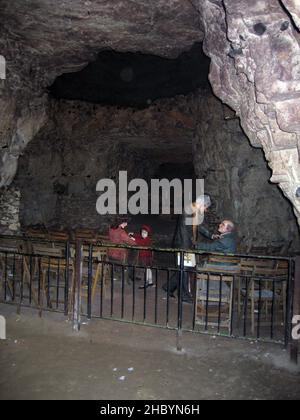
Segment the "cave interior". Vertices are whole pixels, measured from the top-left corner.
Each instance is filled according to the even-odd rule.
[[[44,21],[38,11],[28,4],[28,27],[24,24],[12,31],[13,24],[20,21],[20,10],[16,5],[10,8],[4,0],[2,10],[5,21],[2,44],[7,56],[7,80],[1,80],[2,98],[15,91],[25,105],[21,112],[16,104],[9,104],[1,109],[18,121],[16,130],[8,118],[3,128],[2,163],[2,191],[0,204],[6,213],[0,221],[1,233],[17,232],[32,227],[63,230],[92,229],[105,234],[112,220],[112,216],[100,216],[96,211],[97,192],[96,185],[99,179],[108,178],[117,180],[119,171],[127,171],[129,179],[140,178],[149,181],[154,178],[205,179],[205,192],[211,195],[213,204],[204,221],[214,232],[220,220],[227,218],[236,222],[240,251],[249,252],[253,246],[261,246],[284,253],[299,251],[299,232],[297,222],[297,201],[293,198],[294,210],[289,197],[286,180],[283,188],[281,184],[282,178],[257,138],[249,137],[248,127],[230,96],[225,100],[214,80],[215,72],[214,54],[222,54],[215,38],[203,40],[209,33],[204,13],[201,23],[192,3],[177,14],[165,40],[169,50],[162,48],[158,41],[163,38],[164,13],[155,15],[159,25],[147,49],[147,38],[133,18],[136,27],[126,26],[124,39],[110,27],[111,42],[99,41],[94,31],[100,12],[90,5],[79,11],[77,3],[68,15],[62,6],[57,16],[47,9],[49,22]],[[173,214],[152,216],[138,215],[129,217],[131,231],[136,231],[143,222],[153,225],[157,245],[170,246],[177,219]],[[273,29],[256,20],[249,30],[251,40],[271,36]],[[244,53],[232,42],[225,58],[237,68]],[[295,26],[288,23],[286,13],[284,19],[278,15],[281,37],[296,30]],[[14,62],[8,51],[14,52],[19,42],[24,48]],[[85,19],[96,19],[86,31],[81,20],[86,12]],[[62,21],[70,33],[68,40],[59,37],[63,32]],[[53,64],[46,58],[53,45],[58,48],[52,56]],[[22,81],[18,78],[19,64],[26,73]],[[39,93],[31,98],[27,91],[34,87]],[[252,98],[250,90],[245,89],[243,97]],[[130,36],[136,32],[137,36],[131,47]],[[214,9],[220,6],[219,2],[208,2]],[[38,31],[40,25],[47,29],[46,34]],[[88,45],[87,36],[90,32],[93,42]],[[240,43],[246,42],[246,38],[240,34]],[[229,71],[229,64],[223,62],[225,71]]]
[[[0,399],[73,399],[161,401],[195,399],[299,399],[299,369],[287,360],[288,353],[295,364],[299,358],[300,259],[300,0],[0,0]],[[213,234],[221,221],[230,219],[235,223],[239,255],[202,255],[196,258],[196,251],[179,252],[172,246],[178,217],[174,214],[125,214],[129,232],[137,233],[144,224],[152,226],[154,246],[165,248],[149,252],[140,249],[128,251],[107,243],[108,228],[115,222],[115,215],[100,215],[97,210],[99,180],[112,180],[120,187],[119,174],[127,171],[128,182],[139,179],[150,185],[153,179],[204,180],[205,192],[210,195],[213,204],[205,215],[204,224]],[[7,341],[2,337],[7,322]],[[154,202],[149,194],[148,205]]]
[[[73,231],[77,229],[92,229],[104,235],[115,218],[111,215],[101,216],[97,213],[95,204],[97,200],[96,184],[99,179],[107,178],[118,180],[119,171],[127,171],[129,179],[142,178],[150,184],[151,179],[188,179],[205,178],[205,191],[212,196],[213,205],[206,217],[205,224],[215,233],[220,219],[233,219],[238,227],[240,252],[250,252],[254,246],[268,247],[270,252],[280,249],[286,253],[297,249],[296,221],[290,205],[277,187],[269,182],[270,172],[261,150],[252,147],[244,134],[234,112],[214,96],[208,79],[210,60],[204,53],[201,43],[197,43],[188,51],[173,59],[139,53],[118,53],[114,51],[104,51],[98,54],[96,59],[78,72],[61,74],[46,90],[50,101],[49,121],[30,143],[19,161],[18,171],[12,185],[21,192],[20,209],[21,230],[30,227]],[[156,246],[171,247],[177,219],[176,215],[141,215],[129,216],[129,230],[137,232],[143,224],[152,225]],[[209,124],[208,132],[202,137],[202,127]],[[260,237],[259,232],[264,230],[264,236]]]

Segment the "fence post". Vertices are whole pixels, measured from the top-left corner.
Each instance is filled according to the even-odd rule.
[[[89,248],[89,252],[88,271],[88,287],[87,306],[87,316],[88,320],[91,320],[92,316],[92,293],[93,293],[92,289],[92,285],[93,265],[93,246],[94,245],[90,244]]]
[[[299,256],[295,258],[294,285],[294,296],[293,311],[293,315],[300,315],[300,256]],[[298,363],[299,353],[299,339],[297,340],[292,340],[290,346],[290,353],[291,361],[296,364]]]
[[[70,260],[70,244],[71,243],[67,242],[65,248],[65,264],[66,262],[65,271],[65,281],[64,300],[64,310],[65,316],[69,316],[69,309],[70,311],[69,304],[69,280]]]
[[[182,298],[183,287],[184,275],[184,252],[180,252],[180,272],[178,290],[178,315],[177,336],[177,351],[181,352],[182,350],[182,314],[183,310],[182,305],[183,305]]]
[[[80,240],[76,240],[75,251],[75,280],[73,296],[73,330],[78,333],[80,329],[80,324],[81,300],[81,296],[82,274],[82,245]]]

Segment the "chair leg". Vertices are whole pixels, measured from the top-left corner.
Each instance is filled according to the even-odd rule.
[[[24,258],[24,267],[23,282],[26,282],[28,288],[31,290],[32,298],[37,308],[38,306],[38,297],[34,289],[34,287],[32,287],[32,282],[30,285],[30,277],[31,277],[29,268],[28,267],[26,260],[26,258]],[[26,278],[26,281],[25,280]]]
[[[282,287],[282,299],[283,315],[283,320],[285,326],[286,320],[286,315],[287,307],[286,303],[287,299],[287,286],[285,282],[284,283]]]
[[[98,263],[97,268],[93,281],[92,290],[92,305],[93,303],[96,292],[98,282],[101,277],[101,264],[99,264]]]
[[[75,268],[73,260],[70,267],[72,273],[68,289],[68,302],[69,314],[71,313],[73,305],[73,292],[75,284]]]
[[[231,291],[230,295],[229,310],[229,335],[232,335],[232,331],[231,327],[232,325],[232,321],[234,306],[234,296],[233,283],[231,283]]]
[[[103,292],[105,299],[107,295],[107,286],[109,283],[109,279],[111,278],[112,266],[108,265],[105,265],[103,277]]]
[[[266,299],[265,304],[265,318],[267,321],[268,317],[268,302]]]
[[[3,287],[4,281],[3,281],[4,265],[2,262],[2,258],[4,257],[0,257],[0,298],[2,293]]]
[[[46,270],[43,270],[43,290],[45,294],[47,303],[47,307],[51,309],[52,309],[51,292],[50,285],[48,288],[48,285],[46,283]],[[50,276],[50,273],[49,274]]]
[[[44,300],[45,284],[45,272],[46,271],[42,270],[42,277],[41,288],[42,292],[40,296],[40,305],[39,316],[42,317],[43,306]]]
[[[239,276],[238,283],[238,316],[240,319],[241,311],[241,279]]]

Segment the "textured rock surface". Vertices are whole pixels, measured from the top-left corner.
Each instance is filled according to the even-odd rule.
[[[285,6],[287,10],[292,16],[295,23],[300,30],[300,1],[298,0],[282,0],[283,5]]]
[[[196,121],[190,116],[194,101],[192,96],[189,98],[181,97],[171,100],[163,100],[145,110],[109,108],[80,102],[52,101],[49,111],[49,121],[27,148],[26,153],[21,158],[17,177],[14,183],[22,190],[21,221],[23,226],[39,224],[68,228],[87,227],[105,230],[111,218],[101,217],[96,213],[96,203],[97,199],[96,184],[101,178],[118,179],[119,170],[126,170],[129,178],[142,178],[147,180],[154,176],[163,162],[192,162],[192,140]],[[191,113],[195,115],[195,108]]]
[[[168,57],[175,57],[180,53],[188,49],[196,42],[201,41],[203,35],[199,27],[198,17],[191,2],[178,0],[160,0],[153,2],[142,0],[99,0],[87,1],[77,0],[57,2],[56,0],[16,0],[12,2],[8,0],[2,0],[0,6],[0,47],[7,61],[7,81],[12,89],[24,88],[29,85],[35,93],[50,84],[60,74],[78,70],[94,59],[100,51],[111,49],[118,51],[140,51]]]
[[[210,224],[227,217],[236,221],[241,252],[248,252],[253,247],[267,247],[272,255],[272,249],[281,247],[284,254],[289,252],[300,251],[299,234],[292,207],[283,196],[279,188],[268,181],[271,172],[261,150],[252,148],[241,128],[238,119],[225,120],[223,114],[223,107],[220,101],[214,97],[200,99],[196,134],[194,142],[195,169],[198,176],[205,178],[205,189],[213,197],[214,207],[210,219]]]
[[[47,119],[46,114],[46,98],[44,97],[28,101],[24,106],[20,105],[15,98],[10,98],[5,99],[1,97],[0,102],[0,114],[1,128],[0,147],[2,150],[0,156],[0,187],[10,185],[13,180],[17,170],[19,156],[22,154],[28,144],[34,137],[45,123]]]
[[[52,0],[14,0],[2,0],[0,4],[0,53],[5,57],[7,65],[7,80],[0,80],[0,114],[1,126],[0,147],[8,146],[4,153],[0,151],[1,176],[0,185],[9,185],[14,176],[18,158],[27,143],[33,138],[33,134],[43,125],[44,114],[43,109],[47,100],[43,90],[52,83],[56,77],[63,73],[76,71],[82,68],[95,58],[100,51],[110,49],[121,51],[139,51],[169,57],[174,57],[191,48],[194,43],[202,40],[203,36],[199,26],[198,16],[192,3],[188,1],[174,0],[160,0],[153,2],[142,0],[100,0],[86,1],[76,0],[59,2]],[[26,125],[26,133],[18,143],[18,130],[24,130],[17,124]],[[32,108],[40,115],[33,116]]]
[[[187,97],[181,96],[173,99],[157,101],[154,105],[144,110],[138,110],[130,108],[122,109],[115,107],[106,107],[75,101],[52,101],[49,116],[50,120],[54,121],[63,138],[79,142],[87,141],[99,143],[103,148],[115,142],[128,144],[130,148],[145,154],[145,156],[162,162],[169,161],[183,161],[191,159],[191,151],[193,131],[195,127],[195,116],[194,95]]]
[[[293,202],[296,215],[300,224],[300,200],[295,196],[300,184],[300,172],[299,155],[300,133],[299,119],[300,111],[300,35],[293,25],[288,10],[294,15],[296,25],[299,12],[296,1],[285,1],[286,10],[279,1],[267,0],[241,0],[219,1],[201,0],[200,4],[205,31],[205,50],[212,60],[210,79],[216,95],[233,108],[241,119],[242,126],[253,145],[263,147],[267,159],[273,171],[272,181],[279,184],[283,192]]]
[[[25,49],[24,54],[29,53],[41,59],[42,64],[52,62],[52,69],[59,65],[64,72],[72,64],[76,67],[79,63],[92,58],[94,53],[102,49],[114,49],[120,51],[140,51],[165,56],[176,56],[185,49],[189,49],[195,42],[201,40],[202,35],[199,27],[198,16],[191,1],[171,0],[159,0],[152,2],[145,0],[101,0],[85,1],[77,0],[57,2],[56,0],[39,0],[19,1],[2,0],[0,9],[3,31],[7,33],[10,39],[14,39]]]
[[[28,143],[47,121],[47,99],[44,90],[59,74],[78,70],[94,59],[99,51],[112,48],[118,51],[138,51],[169,57],[175,57],[202,39],[205,31],[205,50],[212,60],[210,79],[217,96],[232,107],[241,119],[243,128],[253,145],[263,148],[273,172],[272,181],[279,184],[285,195],[291,200],[300,224],[300,199],[295,196],[300,184],[300,172],[299,155],[300,133],[299,120],[300,72],[299,23],[299,0],[202,0],[196,1],[160,0],[156,2],[124,0],[109,1],[101,0],[90,1],[68,0],[59,3],[53,0],[40,0],[16,1],[2,0],[0,7],[0,53],[5,56],[7,63],[7,80],[0,80],[1,158],[1,177],[0,186],[10,184],[16,170],[18,158]]]
[[[20,233],[20,222],[19,217],[20,205],[20,201],[21,195],[19,190],[15,187],[11,187],[7,189],[0,191],[0,234],[6,234],[4,235],[14,234],[16,235]]]
[[[200,91],[197,95],[159,101],[148,109],[141,110],[110,108],[80,102],[52,101],[49,111],[49,122],[30,144],[21,158],[15,185],[20,189],[22,194],[20,219],[23,226],[40,223],[50,227],[58,226],[65,228],[90,227],[105,231],[111,218],[98,216],[95,206],[97,200],[96,185],[100,178],[117,179],[119,170],[127,170],[130,178],[141,177],[148,180],[159,172],[162,176],[179,177],[179,172],[170,168],[169,163],[189,168],[193,159],[197,175],[204,178],[206,191],[211,194],[215,205],[213,211],[208,214],[206,220],[214,230],[221,217],[229,217],[237,222],[240,241],[244,250],[250,249],[251,245],[276,246],[284,245],[284,251],[299,250],[297,225],[290,205],[276,186],[269,183],[270,173],[261,149],[252,149],[237,120],[224,121],[223,107],[220,101],[206,91]],[[164,227],[168,222],[168,247],[175,227],[175,220],[162,218]],[[158,228],[156,236],[162,235]]]

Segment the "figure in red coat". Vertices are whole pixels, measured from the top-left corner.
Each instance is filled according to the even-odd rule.
[[[151,268],[153,264],[153,252],[150,250],[140,250],[138,253],[138,264],[146,267],[146,280],[145,285],[140,287],[141,289],[146,287],[147,288],[153,286],[152,273]],[[153,244],[152,237],[152,227],[145,225],[143,225],[140,234],[134,236],[135,241],[136,245],[147,248],[151,248]]]
[[[112,244],[121,245],[129,245],[134,246],[136,243],[135,239],[131,235],[126,232],[126,228],[128,224],[125,220],[124,222],[116,225],[111,226],[109,230],[109,239]],[[109,261],[110,260],[118,262],[125,264],[127,263],[128,253],[128,249],[115,249],[111,248],[108,252]]]
[[[135,240],[131,235],[126,232],[127,222],[125,221],[121,223],[117,223],[109,228],[109,240],[112,244],[119,245],[126,245],[133,246],[136,244]],[[114,248],[110,248],[108,252],[109,263],[110,262],[114,268],[115,273],[119,272],[123,273],[120,264],[125,266],[128,262],[128,249]],[[124,269],[125,279],[129,284],[130,271],[127,267]]]

